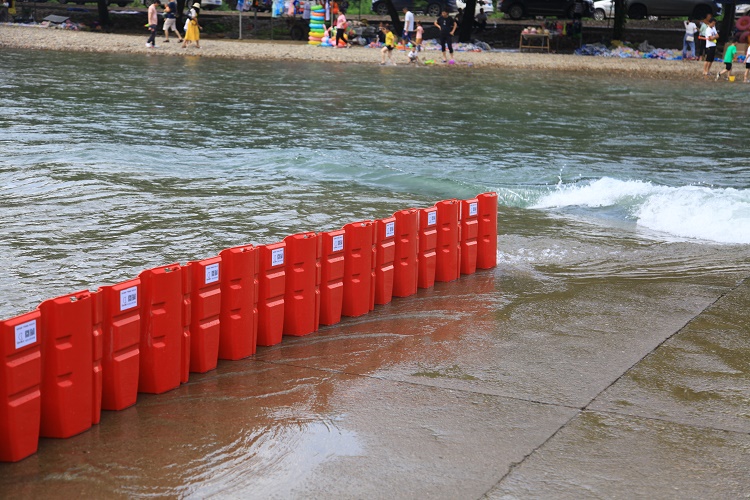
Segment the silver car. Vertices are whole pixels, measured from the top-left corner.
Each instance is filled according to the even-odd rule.
[[[628,17],[632,19],[642,19],[648,17],[687,17],[691,19],[704,19],[708,13],[716,16],[721,13],[721,4],[714,0],[626,0],[625,5]]]

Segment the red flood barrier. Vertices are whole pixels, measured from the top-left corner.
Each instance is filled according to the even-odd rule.
[[[36,310],[31,312],[0,322],[0,354],[2,358],[2,365],[0,369],[0,388],[2,395],[0,406],[0,462],[16,462],[37,452],[41,412],[41,398],[40,389],[42,373],[41,352],[41,337],[40,312]]]
[[[221,258],[219,256],[203,260],[188,262],[187,267],[192,279],[191,308],[190,347],[190,372],[203,373],[215,369],[218,362],[218,356],[220,333],[221,294],[221,276],[220,272]]]
[[[447,282],[455,280],[460,277],[460,228],[459,224],[460,214],[460,203],[455,200],[447,200],[436,203],[438,223],[436,258],[436,267],[435,280],[439,282]]]
[[[345,236],[344,253],[344,275],[342,315],[354,317],[368,313],[374,306],[374,283],[373,279],[374,227],[372,221],[363,221],[344,225]]]
[[[282,339],[284,322],[285,270],[285,242],[258,246],[259,255],[258,292],[258,323],[257,346],[271,346],[280,343]]]
[[[376,250],[374,254],[375,262],[375,288],[374,303],[380,305],[389,303],[392,299],[393,294],[394,274],[396,222],[395,217],[390,217],[375,221],[375,227],[374,229]]]
[[[437,261],[437,207],[433,207],[419,210],[418,263],[418,288],[429,288],[434,287]]]
[[[481,194],[477,196],[478,204],[478,227],[477,250],[477,268],[482,269],[494,268],[497,264],[497,220],[498,196],[496,192],[490,192]]]
[[[192,290],[192,275],[189,268],[186,266],[181,269],[182,279],[182,328],[181,347],[180,370],[180,383],[187,383],[189,379],[190,367],[190,354],[191,350],[190,343],[190,332],[191,324],[192,302],[191,298]]]
[[[92,394],[92,424],[99,424],[101,419],[103,384],[103,357],[104,353],[103,338],[103,297],[101,293],[96,292],[91,293],[92,308],[92,375],[93,379]]]
[[[287,236],[284,240],[286,247],[285,287],[284,304],[284,320],[283,335],[302,336],[318,330],[320,309],[320,285],[321,275],[320,250],[318,237],[314,231]]]
[[[122,410],[135,404],[137,399],[139,370],[140,318],[140,279],[134,279],[118,284],[99,288],[103,303],[103,341],[104,355],[102,359],[103,378],[102,403],[102,410]]]
[[[181,361],[183,326],[182,294],[183,280],[183,268],[176,263],[143,271],[138,275],[141,282],[141,322],[139,350],[140,354],[138,392],[160,394],[180,386],[181,380]]]
[[[415,209],[397,211],[394,215],[396,226],[396,233],[394,251],[394,278],[392,295],[396,297],[405,297],[416,293],[418,282],[418,246],[419,210]]]
[[[258,313],[257,309],[258,297],[256,289],[258,266],[258,251],[251,245],[244,245],[223,250],[220,254],[223,274],[221,282],[221,307],[220,320],[219,359],[234,360],[242,359],[255,354],[256,349],[258,322]]]
[[[476,273],[477,251],[478,225],[478,199],[461,200],[460,219],[460,274],[466,275]]]
[[[93,302],[90,291],[82,291],[43,301],[39,307],[41,314],[41,341],[42,363],[41,404],[40,437],[67,438],[83,432],[92,426],[93,402],[94,401],[92,360],[94,356],[93,343],[92,313]]]
[[[339,230],[321,233],[319,239],[321,258],[320,313],[319,324],[330,325],[340,322],[342,313],[343,300],[344,258],[344,246],[345,230]]]

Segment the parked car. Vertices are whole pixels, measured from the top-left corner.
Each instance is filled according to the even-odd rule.
[[[70,3],[74,3],[78,5],[83,5],[87,3],[96,3],[96,0],[58,0],[59,4],[66,4],[70,1]],[[125,7],[130,4],[132,0],[107,0],[107,5],[117,4],[120,7]]]
[[[614,0],[600,0],[594,2],[594,9],[593,18],[600,21],[606,19],[614,17]]]
[[[207,10],[214,10],[222,6],[222,0],[200,0],[202,9]]]
[[[404,7],[408,7],[412,12],[421,12],[431,17],[438,17],[444,8],[449,12],[457,12],[456,0],[392,0],[397,12],[401,13]],[[384,0],[372,0],[371,10],[381,16],[388,16],[387,8]]]
[[[721,12],[721,4],[715,0],[626,0],[625,6],[628,17],[632,19],[642,19],[648,17],[687,17],[691,19],[703,19],[709,13],[717,17]]]
[[[479,13],[480,9],[484,9],[484,13],[489,15],[494,12],[494,7],[491,0],[477,0],[476,2],[475,15]],[[461,9],[465,11],[466,5],[465,0],[456,0],[456,6]]]
[[[498,9],[512,19],[517,20],[525,17],[546,16],[554,16],[564,18],[572,18],[574,13],[575,4],[575,0],[502,0],[499,4]],[[583,17],[591,17],[594,11],[593,0],[584,0],[584,8]]]
[[[735,13],[736,17],[748,15],[750,15],[750,4],[737,4],[735,8]]]

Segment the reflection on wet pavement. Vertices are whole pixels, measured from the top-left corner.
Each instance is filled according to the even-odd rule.
[[[302,338],[289,338],[247,360],[220,363],[216,371],[192,376],[189,383],[162,396],[140,395],[137,406],[120,412],[105,412],[100,426],[68,440],[42,439],[39,453],[16,464],[0,464],[0,494],[4,497],[147,497],[151,496],[281,498],[447,498],[516,497],[557,498],[650,496],[656,498],[693,496],[737,499],[750,493],[748,467],[750,378],[747,305],[750,301],[747,266],[750,249],[715,246],[710,260],[722,266],[687,272],[680,262],[707,259],[704,247],[652,245],[652,261],[663,265],[647,279],[633,271],[609,273],[609,269],[638,269],[639,243],[594,241],[580,251],[595,256],[609,245],[620,248],[606,264],[594,258],[584,280],[571,275],[569,268],[586,264],[558,261],[571,253],[557,247],[565,243],[558,238],[517,235],[503,239],[501,267],[435,286]]]

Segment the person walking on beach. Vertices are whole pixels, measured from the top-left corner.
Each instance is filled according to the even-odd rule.
[[[457,26],[453,18],[449,17],[447,10],[443,9],[440,16],[434,24],[440,31],[440,36],[439,40],[441,48],[444,63],[448,62],[446,55],[446,45],[451,55],[451,61],[453,57],[452,37]]]
[[[341,10],[336,22],[336,38],[335,42],[334,47],[338,48],[340,41],[344,43],[344,47],[351,48],[345,36],[348,23],[345,15],[345,11]]]
[[[725,49],[723,61],[725,65],[725,69],[721,70],[716,76],[716,80],[719,80],[722,75],[727,74],[728,76],[731,75],[732,66],[736,55],[737,49],[735,40],[731,39],[728,46]]]
[[[150,35],[146,43],[146,48],[156,48],[155,39],[158,27],[158,17],[157,6],[161,6],[160,0],[154,0],[152,4],[148,8],[147,12],[148,20],[148,28],[150,32]]]
[[[405,45],[411,42],[411,32],[414,31],[414,14],[410,11],[408,7],[404,7],[403,11],[405,15],[404,22],[402,37],[403,44]]]
[[[200,4],[196,2],[190,11],[190,17],[186,24],[185,37],[184,35],[182,48],[186,48],[191,42],[195,42],[196,48],[200,49],[200,29],[199,20]]]
[[[712,64],[715,58],[716,48],[718,36],[718,33],[715,27],[716,22],[714,18],[708,21],[708,27],[706,31],[706,60],[704,64],[703,73],[704,77],[708,76]]]
[[[690,20],[684,21],[685,31],[683,43],[683,48],[682,53],[683,61],[688,60],[688,47],[690,50],[690,54],[689,58],[694,58],[696,53],[695,48],[695,35],[698,28],[694,22]]]
[[[182,37],[179,31],[176,27],[176,15],[177,7],[175,1],[169,1],[166,6],[164,10],[164,20],[163,29],[165,38],[164,39],[165,43],[169,42],[169,30],[174,31],[178,38],[179,42],[182,42]]]
[[[389,25],[384,28],[385,36],[385,44],[381,51],[381,65],[386,65],[386,54],[391,64],[396,65],[392,58],[392,52],[395,46],[395,37]]]
[[[712,17],[711,14],[707,14],[706,18],[705,18],[700,22],[698,35],[697,46],[697,50],[696,57],[700,59],[700,58],[704,56],[706,51],[706,32],[708,28],[709,23]]]

